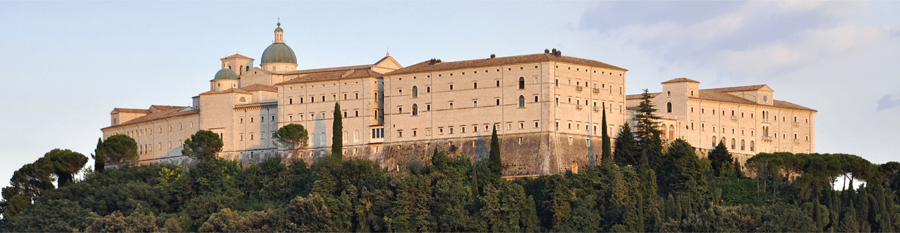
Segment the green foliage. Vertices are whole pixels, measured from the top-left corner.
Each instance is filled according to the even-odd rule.
[[[724,167],[734,162],[732,155],[728,152],[727,148],[724,144],[724,141],[720,141],[714,149],[709,152],[708,157],[711,162],[712,169],[715,176],[719,176],[722,172]]]
[[[489,156],[489,165],[491,174],[493,174],[492,179],[495,180],[500,179],[503,170],[500,152],[500,145],[499,140],[497,135],[496,126],[492,127],[492,133],[491,140]]]
[[[658,116],[653,113],[657,111],[651,101],[651,98],[647,89],[645,89],[637,111],[633,118],[636,123],[636,133],[635,137],[637,141],[636,146],[641,150],[646,152],[646,154],[650,168],[657,170],[661,168],[664,162],[662,156],[662,142],[660,138],[661,131],[658,127],[659,116]]]
[[[217,158],[217,153],[221,151],[224,144],[218,134],[208,130],[200,130],[184,141],[184,146],[182,150],[183,155],[203,161],[208,161]]]
[[[291,151],[293,156],[297,156],[297,151],[298,149],[307,147],[309,138],[307,130],[301,125],[292,123],[283,126],[277,130],[275,137],[276,143],[284,147],[287,147],[289,151]]]
[[[631,127],[628,123],[624,123],[620,128],[615,141],[615,145],[614,158],[615,164],[619,166],[636,165],[639,158],[637,156],[638,151],[637,146]]]
[[[603,126],[601,136],[602,134],[602,149],[601,162],[604,166],[608,166],[613,164],[612,155],[612,150],[609,136],[607,130],[607,124],[605,104],[602,109],[603,113],[602,114],[602,121],[601,125]],[[592,164],[595,165],[597,164]]]
[[[103,146],[103,152],[97,152],[97,154],[102,154],[105,159],[105,163],[110,164],[114,164],[118,167],[122,167],[123,164],[135,164],[139,158],[137,145],[135,139],[123,134],[117,134],[107,138],[102,144]]]
[[[107,161],[106,156],[106,152],[105,148],[103,144],[102,138],[98,138],[98,143],[95,149],[93,154],[91,156],[94,161],[94,171],[97,172],[102,173],[105,169],[105,161]]]
[[[333,113],[332,142],[332,156],[336,157],[336,160],[341,161],[343,153],[343,133],[342,116],[339,103],[335,102]]]
[[[842,154],[761,153],[747,161],[748,169],[754,178],[730,175],[731,163],[726,160],[698,159],[692,146],[680,139],[670,143],[658,169],[651,167],[650,150],[631,150],[630,154],[612,159],[630,166],[586,166],[578,172],[502,181],[492,170],[491,159],[473,162],[464,154],[449,156],[443,151],[434,150],[429,163],[400,172],[388,172],[376,162],[368,160],[342,160],[332,155],[308,165],[301,160],[285,161],[274,159],[244,166],[237,162],[214,158],[186,167],[167,165],[126,166],[102,172],[86,172],[83,179],[55,186],[53,181],[67,164],[84,165],[84,157],[69,156],[76,159],[61,159],[73,153],[57,149],[16,172],[11,186],[3,188],[1,231],[118,231],[141,232],[198,231],[351,231],[368,232],[379,231],[528,232],[569,231],[573,232],[720,231],[762,232],[767,231],[870,231],[893,232],[900,228],[900,208],[895,184],[900,164],[891,163],[874,165],[855,156]],[[864,184],[836,192],[829,185],[841,176],[868,181]],[[713,160],[721,161],[720,176],[713,175]],[[624,145],[614,153],[627,152]]]

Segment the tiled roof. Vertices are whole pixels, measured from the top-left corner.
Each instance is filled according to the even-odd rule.
[[[301,70],[282,72],[278,72],[278,74],[289,74],[287,75],[296,74],[308,74],[324,72],[343,71],[354,69],[367,69],[375,65],[357,65],[355,66],[333,67],[329,68],[309,69],[305,70]]]
[[[686,78],[678,78],[670,80],[663,82],[662,83],[662,84],[673,83],[686,82],[690,82],[699,83],[699,81],[694,80]]]
[[[626,95],[626,100],[641,99],[643,95],[644,94],[635,94],[631,95]],[[660,94],[661,93],[649,93],[651,99],[652,98],[653,98]]]
[[[238,53],[236,53],[236,54],[225,57],[220,59],[220,60],[224,60],[228,58],[237,58],[254,59],[240,54]]]
[[[513,64],[539,62],[553,61],[570,63],[617,70],[626,71],[626,69],[618,67],[602,62],[586,59],[564,56],[557,56],[550,53],[543,53],[539,54],[534,54],[514,56],[469,60],[450,62],[440,62],[432,64],[429,60],[387,73],[386,75],[396,75],[414,73],[439,71],[460,69],[489,66],[495,66]]]
[[[139,117],[115,126],[111,126],[100,129],[103,130],[118,127],[120,127],[142,123],[162,119],[181,116],[185,116],[195,114],[199,114],[199,111],[191,110],[190,107],[184,107],[164,106],[169,108],[159,109],[157,112],[149,114],[145,116]],[[153,106],[159,106],[158,104]]]
[[[321,81],[325,81],[345,79],[355,78],[376,77],[380,77],[384,74],[365,68],[367,69],[357,69],[341,70],[325,72],[314,73],[302,76],[283,82],[274,85],[280,85],[302,83]]]
[[[144,114],[150,113],[150,110],[146,109],[140,109],[122,108],[114,108],[113,112],[128,113],[146,113]]]
[[[698,99],[742,104],[753,105],[763,105],[728,93],[729,92],[757,90],[767,85],[753,85],[751,86],[745,86],[721,88],[705,89],[700,89]],[[802,106],[785,101],[777,100],[772,100],[774,101],[772,106],[776,107],[812,111],[818,111],[813,109]],[[635,94],[633,95],[627,95],[626,100],[642,99],[642,94]],[[650,93],[652,99],[661,93]]]
[[[234,88],[233,88],[226,90],[217,92],[215,91],[209,91],[198,94],[201,95],[205,95],[218,94],[237,93],[248,93],[250,92],[246,91],[240,89]]]
[[[255,84],[253,85],[248,86],[244,87],[241,87],[240,90],[247,91],[260,91],[277,92],[277,87],[270,85],[259,84]]]

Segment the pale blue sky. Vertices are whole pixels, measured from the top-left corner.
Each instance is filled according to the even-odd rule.
[[[454,1],[426,2],[395,1],[379,2],[197,2],[0,2],[0,82],[4,87],[0,99],[0,186],[5,186],[12,172],[54,148],[68,148],[89,156],[101,134],[99,129],[109,125],[109,112],[115,107],[148,108],[151,104],[189,105],[191,97],[208,89],[208,82],[219,68],[219,59],[237,52],[257,59],[272,41],[276,18],[280,17],[286,41],[296,52],[300,69],[353,65],[373,63],[383,56],[387,48],[404,67],[433,57],[447,61],[536,53],[553,47],[562,50],[564,55],[593,59],[629,69],[626,92],[634,94],[645,88],[658,92],[662,81],[683,76],[700,81],[701,88],[759,84],[767,84],[775,90],[775,98],[817,109],[817,151],[823,153],[853,153],[877,163],[897,160],[900,123],[900,3],[891,1],[866,2],[770,1],[751,2],[661,1],[632,2],[602,1],[545,2],[539,1],[458,2]]]

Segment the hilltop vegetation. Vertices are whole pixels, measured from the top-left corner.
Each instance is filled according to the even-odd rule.
[[[678,140],[664,145],[651,126],[637,124],[638,131],[631,137],[629,128],[621,129],[615,143],[617,149],[614,153],[604,152],[598,165],[590,164],[573,173],[508,180],[500,179],[500,144],[492,140],[490,158],[473,162],[466,155],[451,155],[435,149],[429,160],[413,163],[396,172],[388,172],[375,162],[366,160],[343,160],[339,150],[310,164],[297,160],[268,160],[248,166],[210,156],[221,149],[221,142],[216,134],[205,131],[197,132],[185,153],[200,161],[186,169],[171,165],[131,166],[127,155],[114,154],[123,143],[100,143],[94,157],[107,157],[106,163],[121,162],[122,166],[114,169],[87,171],[82,180],[71,180],[87,161],[86,156],[66,150],[55,150],[15,172],[10,186],[3,189],[1,231],[55,231],[149,232],[210,231],[374,231],[423,232],[427,231],[532,232],[563,231],[591,232],[690,231],[750,231],[885,232],[900,231],[900,163],[873,164],[858,156],[843,154],[760,153],[742,165],[737,163],[723,145],[718,146],[705,158],[698,157],[688,142]],[[832,185],[838,177],[849,178],[848,190],[833,190]],[[281,135],[285,142],[299,143],[305,132]],[[865,180],[865,185],[855,186],[853,180]],[[302,131],[298,124],[284,127]],[[741,171],[741,167],[748,171],[748,178]]]

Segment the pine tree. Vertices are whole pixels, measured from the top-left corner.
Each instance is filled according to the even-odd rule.
[[[637,148],[636,142],[633,134],[631,126],[627,123],[626,123],[620,127],[617,137],[615,140],[615,150],[613,155],[613,159],[616,165],[620,166],[633,165],[638,165],[636,156]]]
[[[720,141],[714,149],[709,152],[708,158],[711,162],[711,166],[715,175],[719,177],[722,172],[726,172],[728,171],[723,171],[723,167],[725,167],[725,162],[729,163],[733,162],[733,158],[722,141]]]
[[[94,159],[94,171],[100,173],[104,172],[105,166],[106,157],[105,154],[105,147],[104,149],[102,138],[98,138],[98,142],[95,150],[91,157]]]
[[[333,114],[333,120],[332,155],[336,161],[342,161],[343,150],[343,146],[342,144],[343,140],[342,131],[343,133],[342,121],[342,117],[339,103],[335,103]]]
[[[644,93],[642,95],[642,100],[639,105],[638,113],[633,117],[636,123],[637,132],[636,130],[637,146],[649,153],[647,154],[651,168],[658,171],[662,164],[662,143],[660,137],[661,132],[657,127],[658,116],[653,113],[657,111],[651,101],[650,95],[647,89],[644,89]]]
[[[602,121],[602,151],[601,162],[603,166],[608,166],[613,163],[612,158],[612,153],[611,149],[610,140],[607,130],[607,121],[606,116],[605,105],[603,106]],[[595,165],[597,164],[592,164]]]
[[[489,162],[490,170],[495,179],[499,179],[502,175],[502,161],[500,155],[500,146],[497,134],[496,125],[492,131],[491,142],[489,156]]]

